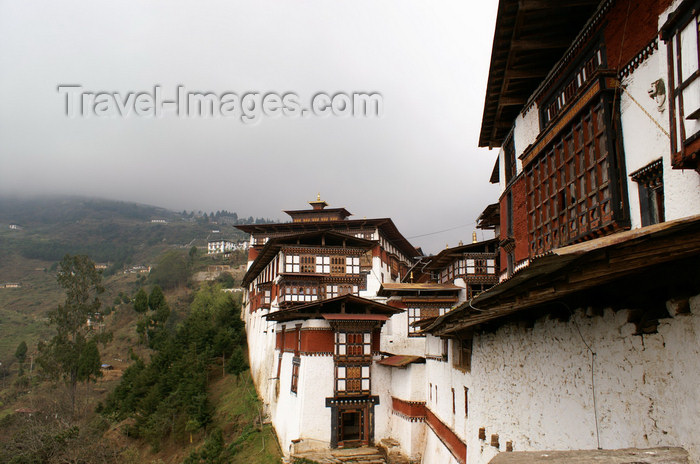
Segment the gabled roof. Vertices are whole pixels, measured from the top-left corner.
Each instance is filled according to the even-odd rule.
[[[596,9],[601,0],[500,0],[497,15],[479,143],[479,147],[496,147],[501,146],[513,123],[533,92],[563,55],[586,22]]]
[[[379,302],[350,294],[346,294],[335,298],[320,300],[311,303],[269,313],[265,317],[269,320],[281,322],[294,320],[317,319],[332,319],[331,314],[342,315],[344,320],[366,320],[369,315],[391,316],[402,312],[403,310],[395,308]],[[352,315],[358,316],[353,318]]]
[[[512,314],[561,300],[572,295],[580,295],[591,290],[631,276],[638,282],[641,275],[655,266],[700,257],[700,215],[690,217],[627,231],[552,250],[546,254],[533,258],[529,265],[516,273],[509,279],[493,287],[438,318],[422,331],[441,334],[447,334],[506,317]],[[698,279],[697,275],[689,275],[679,272],[679,281],[685,279]],[[660,282],[662,277],[674,277],[660,274],[650,276]],[[700,280],[695,284],[700,287]]]
[[[399,232],[393,221],[389,218],[377,218],[371,219],[340,220],[321,222],[291,222],[285,223],[263,224],[235,225],[236,228],[246,233],[255,234],[297,233],[313,231],[330,230],[341,233],[354,234],[358,229],[367,228],[379,228],[382,234],[391,242],[403,253],[408,257],[412,258],[420,254],[418,250]]]
[[[339,246],[343,246],[351,248],[357,248],[370,249],[376,246],[376,242],[344,234],[329,230],[321,230],[288,235],[269,240],[262,249],[255,260],[242,279],[242,285],[244,286],[251,282],[258,274],[264,270],[267,265],[285,245],[309,245],[322,246],[315,241],[323,239],[326,247]]]
[[[441,269],[448,265],[454,259],[465,253],[495,252],[498,242],[497,238],[487,240],[444,249],[432,258],[424,270],[436,270]],[[485,251],[485,249],[490,249],[490,251]]]
[[[315,214],[326,215],[332,215],[334,214],[344,218],[353,215],[344,208],[324,208],[322,209],[318,209],[290,210],[286,210],[282,212],[284,212],[292,217],[299,215]]]

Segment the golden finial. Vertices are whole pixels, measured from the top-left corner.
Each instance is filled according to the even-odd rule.
[[[449,248],[449,244],[447,243],[446,242],[446,247],[444,248],[448,249]]]
[[[317,201],[320,201],[321,200],[320,191],[317,195]]]
[[[412,270],[410,273],[410,279],[412,283],[414,279],[413,272]]]
[[[476,231],[473,231],[472,238],[472,243],[477,243],[477,235]]]
[[[463,242],[461,239],[458,245],[460,246],[463,246]]]

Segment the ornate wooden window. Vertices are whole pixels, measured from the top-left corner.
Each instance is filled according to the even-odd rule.
[[[503,149],[504,157],[505,181],[506,186],[512,179],[516,174],[516,164],[515,151],[514,140],[512,136],[504,143]]]
[[[661,36],[667,45],[668,67],[668,96],[671,137],[672,166],[677,169],[700,169],[697,155],[700,148],[700,56],[699,35],[700,21],[698,15],[700,8],[700,0],[686,0],[679,5],[675,12],[670,15],[667,23],[662,27]],[[663,80],[653,82],[650,95],[656,99],[659,109],[663,107],[666,97]]]
[[[558,89],[543,106],[541,115],[542,127],[546,126],[549,122],[557,116],[565,106],[573,101],[581,88],[594,76],[595,72],[598,68],[602,67],[605,62],[603,53],[600,47],[587,56],[589,56],[579,67],[575,72],[570,75],[569,80]]]
[[[453,342],[452,363],[455,368],[466,371],[471,371],[472,342],[472,337],[469,336],[462,339],[455,339]]]
[[[300,255],[286,255],[285,258],[285,273],[300,273]]]
[[[660,159],[629,175],[638,185],[641,218],[642,226],[654,224],[664,221],[664,194],[663,175],[662,160]]]
[[[300,258],[300,273],[315,273],[315,256],[311,255],[301,255]]]
[[[440,316],[446,313],[450,309],[446,307],[430,306],[426,307],[410,307],[407,309],[408,321],[408,336],[425,336],[417,332],[421,329],[412,325],[419,320],[429,318]]]
[[[319,299],[318,288],[315,284],[309,283],[287,283],[281,287],[280,302],[311,302]]]
[[[350,274],[360,274],[360,257],[345,257],[345,273]]]
[[[620,182],[612,140],[612,129],[609,121],[607,96],[599,94],[591,98],[567,126],[553,137],[552,142],[525,166],[527,198],[527,219],[530,256],[540,254],[554,248],[592,237],[597,231],[614,229],[626,215],[623,211]]]
[[[370,365],[366,364],[338,364],[336,367],[336,394],[340,396],[345,395],[354,395],[369,394],[371,389]]]
[[[347,294],[357,294],[359,290],[357,285],[345,284],[338,285],[326,285],[326,298],[332,298],[340,296]]]
[[[330,257],[326,256],[316,256],[316,273],[321,274],[329,274],[331,271],[330,261]]]
[[[330,259],[330,274],[341,275],[345,274],[345,256],[331,256]]]
[[[300,362],[300,358],[292,358],[292,363],[291,386],[291,392],[297,393],[298,389],[298,382]]]
[[[341,358],[360,358],[371,357],[371,332],[336,332],[336,355]]]

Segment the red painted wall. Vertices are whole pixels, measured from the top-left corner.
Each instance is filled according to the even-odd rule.
[[[392,397],[392,409],[397,412],[401,414],[410,418],[419,419],[423,419],[426,417],[426,413],[425,402],[414,402],[402,400],[398,398]]]
[[[466,445],[455,433],[427,408],[425,408],[426,416],[426,422],[459,462],[463,464],[466,463],[466,455],[467,449]]]
[[[657,36],[659,15],[672,4],[671,0],[618,0],[612,6],[605,19],[604,37],[606,45],[607,60],[610,68],[619,69],[632,59]]]
[[[322,353],[334,353],[334,330],[327,329],[329,330],[302,330],[301,335],[301,352],[305,354]]]

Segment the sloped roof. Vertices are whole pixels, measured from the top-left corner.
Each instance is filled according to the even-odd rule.
[[[528,266],[515,273],[511,278],[495,286],[439,317],[422,331],[444,334],[461,330],[498,319],[581,292],[586,291],[640,272],[657,265],[700,256],[700,215],[666,222],[622,232],[553,250],[543,255],[533,258]]]
[[[479,147],[496,147],[501,146],[513,123],[533,92],[561,58],[600,2],[596,0],[545,1],[541,0],[500,0],[498,8],[479,143]]]
[[[392,367],[397,367],[402,368],[410,364],[415,363],[425,363],[425,358],[420,356],[400,355],[394,355],[383,359],[377,362],[377,364]]]
[[[346,294],[335,298],[320,300],[310,303],[272,312],[264,316],[269,320],[282,321],[313,319],[327,319],[332,318],[331,314],[337,314],[345,316],[356,315],[355,320],[362,320],[363,315],[376,315],[391,316],[404,311],[379,302],[350,294]]]

